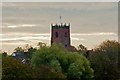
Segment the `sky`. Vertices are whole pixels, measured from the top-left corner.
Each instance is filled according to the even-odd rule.
[[[118,40],[118,3],[116,2],[69,2],[22,2],[7,2],[5,3],[1,3],[0,5],[2,5],[2,27],[0,27],[2,31],[2,33],[0,34],[2,37],[0,40],[2,44],[2,51],[6,51],[9,53],[10,53],[18,46],[22,46],[23,48],[26,44],[30,44],[32,46],[36,46],[38,42],[43,42],[47,44],[48,45],[50,45],[51,35],[51,28],[50,24],[53,23],[60,23],[60,15],[62,23],[69,23],[71,24],[70,28],[71,36],[71,45],[75,46],[77,49],[77,47],[79,44],[83,44],[85,46],[89,49],[91,49],[95,47],[105,40]]]

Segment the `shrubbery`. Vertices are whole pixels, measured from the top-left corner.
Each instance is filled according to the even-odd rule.
[[[12,58],[13,57],[5,57],[4,59],[3,57],[2,63],[3,61],[2,68],[2,80],[23,80],[21,79],[26,80],[42,80],[40,79],[44,80],[42,79],[46,80],[50,79],[48,80],[54,80],[60,77],[61,78],[62,78],[66,79],[62,73],[57,73],[53,70],[55,69],[53,69],[48,66],[41,65],[43,66],[40,67],[35,69],[31,69],[33,68],[29,66],[30,65],[24,64],[21,62]]]
[[[119,78],[118,63],[119,56],[117,55],[120,55],[120,43],[119,43],[116,41],[111,41],[107,40],[109,41],[105,41],[99,45],[99,46],[94,49],[93,53],[91,53],[91,55],[90,60],[95,73],[95,79],[98,80],[117,80]]]
[[[90,63],[81,53],[81,55],[77,53],[73,52],[68,52],[67,50],[63,49],[63,47],[55,45],[50,46],[52,47],[45,46],[41,46],[33,55],[32,60],[32,64],[33,68],[38,68],[42,65],[44,65],[48,66],[52,68],[57,72],[63,73],[67,78],[69,80],[70,80],[77,79],[75,80],[89,79],[93,77],[93,70],[94,69],[90,68]]]
[[[16,80],[20,79],[31,80],[42,80],[40,79],[49,80],[57,80],[55,79],[62,80],[60,79],[67,80],[118,80],[120,75],[120,72],[118,68],[120,67],[120,65],[118,65],[119,61],[120,49],[120,43],[116,41],[111,41],[107,40],[109,41],[105,41],[91,51],[90,52],[86,59],[86,56],[87,48],[82,45],[79,45],[78,51],[74,52],[70,52],[66,50],[63,46],[54,44],[51,46],[45,46],[47,45],[43,43],[39,43],[38,46],[39,46],[38,48],[34,48],[32,47],[28,48],[28,52],[26,52],[30,55],[27,55],[30,60],[30,64],[24,64],[20,61],[11,57],[7,56],[5,52],[3,55],[0,55],[3,57],[2,64],[2,80],[8,80],[12,79]],[[21,53],[22,55],[24,51],[21,49],[23,48],[16,48],[16,50],[19,50],[23,52]]]

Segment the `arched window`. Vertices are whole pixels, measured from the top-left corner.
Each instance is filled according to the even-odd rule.
[[[55,37],[58,37],[58,32],[55,32]]]
[[[67,33],[65,33],[65,37],[67,37]]]

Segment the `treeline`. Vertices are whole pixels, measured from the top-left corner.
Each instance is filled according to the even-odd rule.
[[[72,52],[71,52],[67,50],[60,44],[61,45],[53,44],[52,46],[48,46],[44,43],[39,42],[36,48],[27,45],[26,48],[19,47],[15,48],[15,52],[11,55],[7,55],[7,53],[6,52],[2,53],[2,80],[9,80],[13,79],[16,80],[20,79],[31,80],[54,80],[58,79],[69,80],[119,80],[120,78],[120,65],[119,61],[120,53],[120,43],[116,41],[112,40],[106,40],[108,41],[104,41],[99,45],[93,49],[92,50],[88,50],[86,47],[81,44],[76,49],[76,51]]]

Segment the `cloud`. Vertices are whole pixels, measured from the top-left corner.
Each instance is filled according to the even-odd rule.
[[[116,36],[118,34],[111,32],[101,32],[99,33],[76,33],[70,34],[73,36]]]
[[[16,25],[6,26],[10,28],[11,28],[24,27],[32,27],[37,25],[33,24],[23,24],[21,25]]]
[[[17,40],[11,39],[3,39],[2,42],[5,43],[26,43],[31,42],[26,40],[20,39],[15,39]]]
[[[13,38],[14,37],[10,38],[0,39],[0,41],[5,42],[16,42],[19,41],[17,42],[21,41],[19,42],[23,41],[22,42],[26,41],[37,40],[50,40],[50,37],[40,36],[36,36],[38,37],[25,37]]]
[[[118,2],[120,0],[50,0],[49,2]],[[49,1],[47,0],[35,0],[33,1],[34,0],[29,1],[31,0],[10,0],[12,1],[6,0],[0,0],[3,2],[47,2]]]
[[[117,6],[113,4],[118,4],[116,3],[112,4],[114,3],[99,3],[93,2],[79,3],[81,2],[77,3],[75,2],[71,3],[67,2],[69,3],[64,3],[62,2],[58,3],[52,2],[54,3],[47,3],[41,2],[37,3],[33,3],[27,2],[29,3],[3,3],[3,7],[11,8],[9,7],[13,8],[17,8],[18,10],[22,10],[31,9],[29,10],[34,9],[34,10],[38,9],[36,10],[41,9],[49,8],[50,10],[50,8],[53,9],[61,9],[59,8],[64,9],[74,9],[77,10],[75,9],[81,10],[79,9],[86,10],[96,10],[107,9],[116,7]]]
[[[45,41],[50,41],[51,39],[51,35],[48,33],[35,34],[25,33],[11,33],[7,34],[0,34],[0,36],[3,36],[1,40],[0,38],[0,42],[1,41],[4,43],[18,43],[20,42],[23,43],[21,42],[26,43],[34,42]],[[91,36],[89,37],[94,36],[117,36],[117,34],[112,32],[104,33],[106,32],[101,32],[99,33],[72,33],[71,35],[71,39],[73,42],[76,41],[82,41],[87,40],[87,38],[86,40],[87,36]]]
[[[7,26],[10,28],[14,28],[18,26],[16,26]]]
[[[20,26],[24,27],[28,27],[37,26],[34,24],[24,24]]]
[[[119,34],[112,32],[94,32],[92,33],[71,33],[71,36],[103,36],[101,35],[106,36],[117,36]],[[10,32],[8,33],[0,34],[1,35],[5,36],[9,36],[13,35],[16,36],[14,35],[19,36],[17,35],[26,36],[50,36],[52,34],[48,33],[41,33],[37,34],[27,33],[22,33],[16,32],[18,33],[14,32]]]
[[[58,23],[60,22],[59,17],[61,14],[62,18],[62,22],[70,23],[71,24],[70,29],[71,27],[71,39],[73,44],[76,45],[77,45],[82,42],[88,46],[88,47],[92,45],[97,44],[98,40],[101,41],[108,39],[114,39],[116,40],[118,28],[117,22],[118,14],[118,3],[102,3],[98,2],[98,3],[93,2],[79,3],[78,2],[66,3],[60,2],[62,3],[41,3],[35,2],[37,3],[29,3],[31,2],[25,3],[11,3],[7,2],[9,3],[2,3],[2,14],[2,22],[3,26],[2,31],[3,32],[2,36],[3,36],[2,40],[7,43],[14,43],[18,44],[17,41],[23,43],[27,41],[28,44],[28,42],[31,43],[41,41],[46,42],[48,45],[50,42],[50,32],[51,28],[50,24],[53,23]]]
[[[81,38],[72,37],[72,39],[71,37],[72,41],[81,41],[86,40]]]
[[[117,3],[94,3],[96,2],[90,3],[91,2],[83,3],[45,3],[42,2],[38,3],[3,3],[3,25],[4,23],[8,23],[11,24],[7,26],[14,27],[14,30],[4,29],[4,32],[19,32],[23,33],[24,32],[36,33],[43,32],[48,32],[50,29],[50,23],[58,23],[59,21],[59,17],[61,14],[62,18],[62,22],[70,22],[72,26],[71,25],[72,32],[78,32],[76,33],[82,32],[86,32],[103,31],[109,31],[107,32],[114,31],[114,33],[117,29],[117,15],[118,11],[117,7]],[[36,28],[30,27],[30,29],[26,28],[23,30],[23,28],[24,27],[19,27],[19,25],[23,25],[24,24],[33,24],[38,26],[34,27]],[[18,27],[15,27],[16,26]]]
[[[0,43],[1,44],[3,44],[5,47],[5,45],[10,46],[8,45],[13,46],[19,47],[17,46],[19,45],[24,45],[29,43],[27,42],[11,42],[7,43],[9,42],[5,42],[3,43],[4,42]]]

